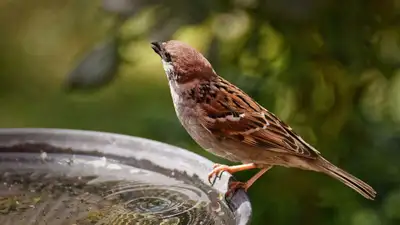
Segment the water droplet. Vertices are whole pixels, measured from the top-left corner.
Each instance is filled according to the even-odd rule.
[[[43,151],[42,153],[41,151],[40,157],[42,161],[46,161],[48,158],[47,153]]]

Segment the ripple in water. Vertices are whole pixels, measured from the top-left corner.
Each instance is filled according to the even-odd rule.
[[[69,155],[47,154],[51,160],[44,163],[42,159],[33,160],[31,155],[19,156],[16,161],[16,156],[0,154],[0,225],[20,224],[31,225],[36,224],[59,225],[87,225],[91,224],[102,225],[128,225],[132,224],[155,225],[226,225],[235,224],[234,217],[232,213],[220,199],[217,193],[203,185],[194,184],[192,179],[175,179],[156,172],[115,163],[105,163],[103,159],[85,156],[75,156],[72,164]],[[97,162],[103,162],[100,166]]]

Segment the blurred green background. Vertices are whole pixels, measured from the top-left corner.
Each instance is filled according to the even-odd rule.
[[[376,201],[368,201],[339,182],[320,174],[293,169],[275,168],[262,177],[249,191],[254,209],[253,224],[361,225],[400,224],[400,0],[336,0],[198,0],[194,1],[176,0],[105,0],[101,1],[63,0],[0,0],[0,127],[44,127],[82,129],[121,133],[149,138],[186,148],[219,162],[227,162],[207,153],[194,143],[178,122],[172,104],[166,78],[159,58],[150,47],[149,42],[155,40],[180,39],[199,49],[211,62],[219,74],[245,90],[260,103],[283,119],[330,160],[373,186],[379,192]],[[257,171],[238,173],[238,179],[246,180]],[[67,84],[74,84],[72,89],[66,89]]]

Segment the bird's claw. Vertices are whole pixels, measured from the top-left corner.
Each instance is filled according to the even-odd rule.
[[[222,176],[225,171],[230,172],[230,167],[226,165],[216,164],[213,165],[213,169],[208,175],[208,180],[212,187],[214,185],[217,179],[221,179]]]
[[[214,185],[217,179],[221,179],[222,175],[225,171],[221,171],[220,173],[215,176],[211,176],[211,177],[209,176],[208,180],[212,187]],[[214,177],[213,180],[212,177],[213,177]],[[211,178],[212,180],[211,182]]]
[[[227,197],[233,194],[239,189],[244,189],[245,192],[247,192],[248,186],[246,182],[245,182],[234,181],[229,184],[228,190],[225,194],[225,200],[227,200]]]

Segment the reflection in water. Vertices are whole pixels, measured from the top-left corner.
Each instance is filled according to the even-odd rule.
[[[85,156],[75,156],[73,162],[64,155],[48,154],[50,160],[32,160],[32,154],[20,155],[18,160],[12,155],[0,154],[0,225],[18,224],[33,225],[45,224],[86,225],[92,224],[103,225],[128,225],[132,224],[165,225],[226,225],[235,224],[233,215],[224,203],[220,201],[217,192],[192,184],[189,179],[182,181],[155,172],[115,163],[106,163],[103,159]]]

